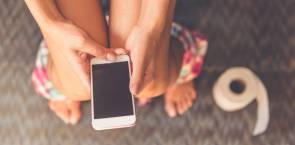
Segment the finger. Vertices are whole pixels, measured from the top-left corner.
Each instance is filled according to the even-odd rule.
[[[106,52],[106,48],[100,45],[92,39],[90,38],[86,38],[85,43],[84,42],[83,47],[79,48],[76,48],[80,51],[96,57],[101,58],[105,57]]]
[[[85,61],[83,62],[88,61],[88,55],[86,53],[79,51],[81,52],[78,52],[82,62],[83,61]]]
[[[118,55],[121,55],[129,53],[128,52],[128,50],[121,48],[108,48],[110,49],[106,49],[106,59],[109,60],[116,60]]]
[[[52,82],[56,89],[60,90],[62,87],[62,82],[60,81],[60,77],[59,77],[56,69],[52,60],[52,58],[49,54],[48,59],[47,72],[48,76],[47,74],[49,80]]]
[[[155,70],[156,70],[155,68],[156,64],[155,66],[155,62],[153,59],[152,62],[149,63],[146,69],[145,73],[143,77],[144,77],[144,81],[141,83],[146,84],[147,84],[153,80],[156,79]],[[145,86],[144,84],[143,86]]]
[[[133,65],[133,71],[131,81],[131,92],[136,95],[148,84],[153,80],[155,79],[155,75],[153,66],[155,65],[151,64],[153,63],[147,64],[147,62],[139,63],[134,62]],[[145,67],[146,66],[148,67]]]
[[[91,93],[90,92],[90,63],[88,57],[88,55],[85,56],[81,56],[76,54],[76,56],[74,53],[74,57],[71,58],[74,58],[69,60],[69,61],[73,67],[75,71],[74,72],[81,80],[87,90],[87,92]],[[84,59],[80,57],[86,57],[88,58]]]
[[[144,73],[143,78],[140,83],[140,86],[138,94],[139,92],[140,94],[140,91],[143,91],[141,90],[145,88],[144,87],[148,85],[152,81],[156,79],[155,72],[154,64],[150,63],[146,69],[146,71]]]
[[[147,67],[146,60],[143,59],[145,58],[140,58],[142,59],[137,60],[134,62],[133,63],[133,70],[131,80],[131,92],[136,95],[139,93],[142,87],[141,84],[142,86],[142,82],[145,72],[145,71]]]
[[[112,51],[117,55],[123,55],[128,53],[128,50],[127,50],[123,48],[110,48],[111,52]]]
[[[109,60],[113,61],[117,59],[117,57],[116,53],[112,52],[114,51],[108,50],[106,52],[106,59]]]
[[[127,45],[128,49],[132,50],[131,54],[132,68],[132,76],[130,86],[131,92],[136,95],[137,94],[138,94],[141,88],[141,83],[143,79],[145,73],[148,66],[148,62],[147,61],[148,59],[146,54],[150,53],[146,51],[150,50],[146,48],[149,46],[145,46],[149,43],[147,42],[145,42],[137,43],[137,39],[136,34],[139,33],[138,30],[135,30],[131,32],[130,36],[131,36],[127,41]]]

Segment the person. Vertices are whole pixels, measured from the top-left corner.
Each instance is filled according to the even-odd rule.
[[[110,13],[108,22],[107,23],[102,8],[102,2],[99,0],[25,0],[27,5],[38,25],[46,42],[42,44],[37,56],[36,67],[33,72],[33,82],[36,92],[49,99],[48,103],[51,110],[66,123],[76,124],[79,120],[81,116],[80,106],[82,101],[86,101],[90,99],[90,59],[96,57],[112,60],[118,55],[129,54],[132,62],[132,75],[130,85],[130,90],[138,99],[140,104],[146,104],[153,97],[164,94],[165,102],[165,109],[169,116],[173,117],[178,114],[182,114],[192,106],[197,94],[192,81],[198,74],[191,75],[187,81],[180,81],[179,76],[187,73],[180,72],[185,58],[190,60],[192,56],[183,56],[183,50],[179,49],[170,49],[169,45],[170,39],[170,33],[176,0],[110,0]],[[206,47],[206,41],[200,37],[200,47]],[[199,58],[193,58],[194,62],[198,62],[202,63]]]

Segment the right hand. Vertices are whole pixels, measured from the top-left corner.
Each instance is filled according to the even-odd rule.
[[[107,49],[96,42],[85,32],[77,26],[71,22],[67,21],[68,22],[58,22],[50,27],[44,29],[40,28],[43,33],[44,37],[49,49],[48,62],[48,75],[50,79],[58,90],[69,99],[78,101],[89,100],[90,98],[90,59],[94,57],[104,58],[111,59],[115,59],[116,55],[123,54],[127,52],[122,48],[112,49]]]

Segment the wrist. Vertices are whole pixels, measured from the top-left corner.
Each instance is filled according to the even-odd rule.
[[[62,17],[44,17],[44,18],[37,20],[37,22],[41,29],[45,29],[49,28],[54,27],[62,23],[64,23],[67,21]]]
[[[60,31],[56,29],[60,28],[63,24],[67,23],[68,22],[64,19],[47,19],[45,20],[40,23],[38,21],[38,24],[42,33],[52,33],[56,31]]]

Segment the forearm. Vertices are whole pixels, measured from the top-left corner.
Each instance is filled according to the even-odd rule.
[[[65,20],[64,19],[57,8],[54,0],[25,0],[25,2],[27,5],[30,11],[41,29],[45,28],[57,22],[61,22]]]
[[[159,34],[163,31],[166,23],[167,18],[169,14],[169,4],[170,6],[172,2],[173,4],[175,0],[144,0],[143,4],[142,2],[142,7],[140,17],[138,23],[138,25],[143,27],[144,28],[148,31],[159,32]]]

